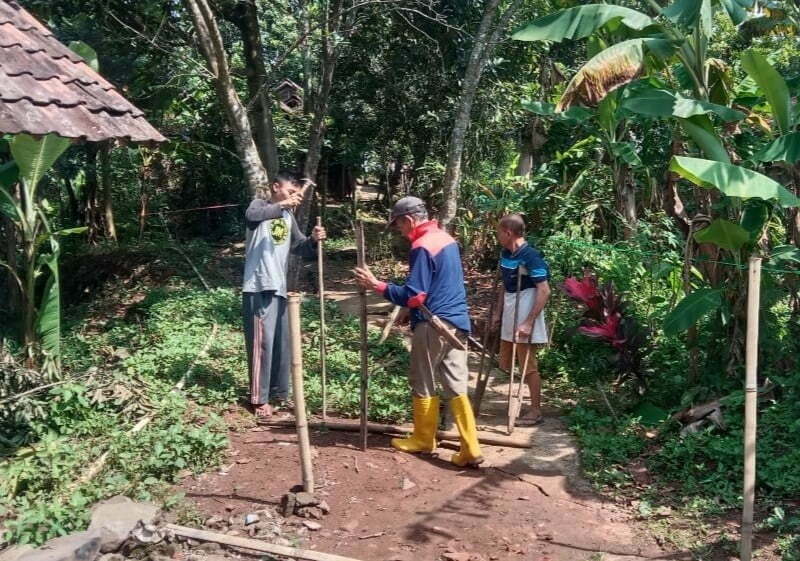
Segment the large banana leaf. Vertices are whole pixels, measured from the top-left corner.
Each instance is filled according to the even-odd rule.
[[[712,32],[712,24],[713,14],[711,4],[711,0],[677,0],[662,10],[662,14],[675,23],[690,30],[693,29],[699,25],[705,36],[710,36]]]
[[[628,110],[637,113],[654,117],[677,117],[686,119],[693,116],[714,113],[726,122],[737,121],[745,118],[745,114],[725,106],[686,97],[663,89],[647,88],[638,88],[634,93],[627,97],[623,103],[623,107]]]
[[[724,8],[735,25],[741,24],[747,17],[747,9],[753,5],[753,0],[719,0],[719,4]]]
[[[645,69],[645,52],[650,51],[661,57],[667,56],[672,50],[671,44],[666,39],[638,38],[618,43],[601,52],[589,60],[571,79],[556,109],[564,110],[579,102],[592,106],[596,105],[609,93],[639,77]]]
[[[778,264],[791,263],[800,263],[800,249],[792,245],[782,245],[774,248],[770,256],[770,260]]]
[[[58,158],[67,148],[70,144],[70,140],[51,134],[38,140],[26,134],[17,134],[10,145],[12,155],[19,168],[21,176],[28,184],[33,186],[37,185],[46,172],[50,169]]]
[[[691,157],[673,156],[670,165],[670,170],[676,172],[682,177],[704,188],[716,188],[728,196],[743,198],[758,198],[766,200],[775,200],[784,207],[791,207],[800,206],[800,199],[790,192],[777,182],[759,173],[736,165]]]
[[[689,294],[677,304],[675,308],[666,316],[663,327],[665,335],[673,335],[684,331],[693,325],[700,319],[712,311],[720,307],[722,303],[722,289],[701,288]]]
[[[731,68],[723,60],[716,58],[709,58],[706,62],[706,66],[708,70],[709,101],[725,106],[729,105],[733,95],[735,80]]]
[[[757,84],[766,97],[778,126],[779,130],[784,134],[790,132],[793,124],[791,98],[787,84],[778,72],[772,67],[764,56],[752,50],[748,50],[742,56],[742,66],[747,73]]]
[[[60,283],[58,263],[59,253],[59,245],[55,239],[51,237],[51,253],[41,257],[41,266],[47,268],[49,273],[36,320],[36,332],[43,350],[48,358],[58,365],[60,360]]]
[[[705,115],[697,115],[687,119],[678,119],[687,134],[701,150],[706,157],[712,160],[721,162],[730,163],[730,157],[721,140],[714,130],[709,118]]]
[[[523,41],[553,41],[557,42],[567,39],[581,39],[587,37],[603,26],[615,20],[632,29],[640,30],[654,23],[649,16],[632,9],[614,5],[600,4],[588,4],[567,9],[536,19],[513,33],[512,39]]]
[[[636,151],[636,147],[630,142],[616,142],[611,145],[611,151],[614,156],[632,167],[642,166],[642,161]]]
[[[800,161],[800,132],[792,132],[778,138],[756,154],[753,160],[761,162],[768,162],[783,161],[792,164]]]
[[[693,238],[700,243],[711,243],[729,251],[737,251],[747,244],[750,238],[748,231],[739,225],[724,219],[716,219],[710,225],[695,233]]]

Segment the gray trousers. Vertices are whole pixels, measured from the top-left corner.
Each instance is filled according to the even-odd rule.
[[[415,326],[412,337],[411,363],[409,373],[409,379],[413,394],[418,397],[430,397],[436,395],[436,382],[438,381],[442,387],[444,397],[448,399],[467,393],[469,373],[467,359],[467,351],[456,349],[425,320]],[[443,320],[446,326],[450,327],[460,339],[466,342],[466,334]]]
[[[290,356],[288,334],[288,317],[286,311],[286,299],[276,295],[274,291],[264,291],[255,293],[243,292],[243,319],[250,385],[250,403],[260,405],[266,403],[271,399],[287,399],[289,389]]]

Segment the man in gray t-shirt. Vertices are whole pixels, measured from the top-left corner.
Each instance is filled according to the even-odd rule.
[[[311,237],[307,238],[299,229],[292,210],[302,202],[304,181],[292,172],[280,171],[270,186],[270,200],[254,199],[246,211],[246,251],[243,286],[243,317],[250,381],[250,401],[257,416],[270,416],[274,412],[269,402],[286,400],[289,389],[289,361],[288,320],[286,315],[287,273],[290,252],[310,259],[314,257],[317,242],[326,238],[325,228],[315,227]]]

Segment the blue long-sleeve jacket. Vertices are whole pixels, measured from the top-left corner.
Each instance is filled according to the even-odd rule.
[[[464,277],[459,248],[455,240],[437,225],[437,221],[431,220],[416,227],[409,236],[412,246],[409,258],[410,271],[404,285],[381,283],[376,289],[396,305],[411,308],[411,324],[412,330],[420,321],[427,321],[418,306],[425,304],[433,314],[454,325],[458,329],[469,332],[471,328],[464,285]]]

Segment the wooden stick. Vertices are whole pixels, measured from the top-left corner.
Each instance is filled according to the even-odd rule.
[[[522,395],[524,384],[527,374],[527,367],[530,359],[530,355],[533,351],[531,343],[532,341],[535,324],[535,318],[534,323],[531,327],[527,343],[528,345],[520,374],[520,378],[516,394],[511,409],[511,414],[509,420],[508,435],[512,434],[515,427],[515,424],[520,412],[522,403]],[[531,305],[535,305],[535,301]]]
[[[422,303],[419,307],[431,325],[453,348],[464,351],[468,351],[468,343],[460,340],[455,333],[455,329],[450,328],[437,316],[432,313],[429,308]]]
[[[327,419],[327,381],[326,358],[326,331],[325,308],[324,274],[323,253],[323,242],[319,241],[317,245],[318,290],[319,294],[320,316],[320,366],[322,389],[322,417],[324,423]],[[319,215],[317,218],[317,227],[322,227],[322,219]]]
[[[476,381],[476,388],[473,395],[472,404],[475,417],[478,417],[481,403],[488,382],[491,362],[486,363],[487,351],[489,345],[490,339],[491,324],[494,313],[497,300],[497,295],[500,277],[499,268],[494,280],[491,293],[492,297],[488,311],[484,331],[480,359],[478,375]]]
[[[517,266],[517,283],[515,297],[515,303],[513,316],[512,333],[512,349],[510,371],[507,414],[508,414],[508,419],[507,434],[511,434],[513,430],[512,414],[514,379],[516,361],[517,341],[517,327],[521,287],[522,273],[523,268],[521,264]]]
[[[292,357],[291,361],[291,368],[296,428],[298,437],[304,491],[314,494],[314,477],[304,393],[302,354],[302,339],[300,323],[300,295],[296,293],[288,293],[288,299],[289,329],[290,333]]]
[[[389,316],[387,323],[384,327],[382,331],[379,343],[385,342],[389,335],[392,327],[403,307],[395,305],[392,310]]]
[[[478,437],[480,443],[496,446],[519,448],[532,448],[531,442],[526,438],[510,438],[506,436],[479,430]],[[310,421],[309,426],[315,429],[323,429],[346,432],[358,432],[362,429],[360,422],[354,421],[339,420],[326,423]],[[403,436],[412,432],[412,428],[374,423],[368,423],[367,427],[369,432],[394,436]],[[259,419],[258,425],[279,428],[290,428],[294,426],[291,420],[277,420]],[[458,431],[437,431],[437,440],[459,442],[460,437]]]
[[[743,504],[740,553],[741,551],[741,561],[752,561],[753,518],[755,494],[756,460],[757,396],[758,343],[759,329],[761,270],[761,257],[751,256],[749,264],[747,307],[745,404]]]
[[[369,374],[368,370],[367,327],[367,304],[366,291],[363,287],[359,287],[360,313],[360,354],[361,376],[360,401],[360,420],[361,424],[360,437],[362,451],[367,449],[368,431],[367,427],[368,419],[368,386]],[[355,227],[355,233],[357,249],[357,264],[360,268],[366,266],[365,246],[363,222],[358,220]]]
[[[338,555],[274,544],[265,541],[222,534],[167,523],[166,528],[176,535],[194,539],[226,545],[298,559],[313,561],[358,561],[357,559]]]

